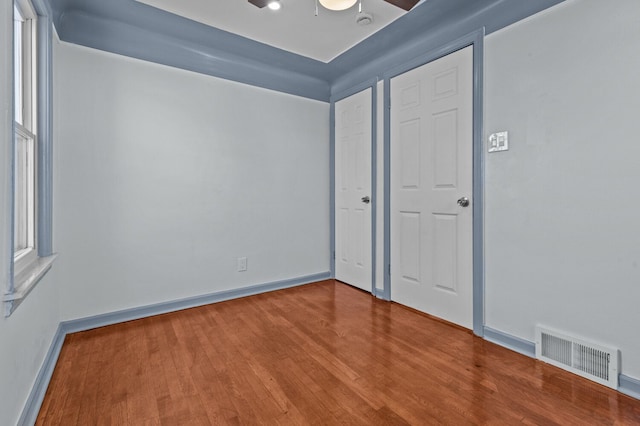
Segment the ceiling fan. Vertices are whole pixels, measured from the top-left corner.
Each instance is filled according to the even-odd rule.
[[[403,9],[407,11],[411,10],[420,0],[384,0],[386,2]],[[247,0],[252,4],[259,8],[263,8],[269,4],[273,0]],[[355,2],[351,3],[355,5]],[[322,5],[322,0],[321,3]]]

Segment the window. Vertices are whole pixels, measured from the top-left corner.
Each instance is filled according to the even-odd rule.
[[[14,268],[22,261],[35,255],[35,151],[35,136],[24,128],[16,126],[15,137],[15,161],[14,171],[15,179],[14,206]]]
[[[35,86],[36,82],[35,35],[35,14],[29,2],[23,1],[14,3],[14,119],[15,123],[14,148],[14,273],[18,274],[36,259],[35,219],[36,215],[36,156],[37,144],[35,120],[37,103]]]
[[[37,35],[39,17],[30,0],[14,0],[13,36],[14,108],[13,168],[13,273],[3,299],[5,303],[5,316],[10,315],[40,279],[49,269],[54,258],[50,246],[50,216],[44,221],[40,220],[43,212],[50,212],[50,176],[40,176],[44,171],[43,167],[50,162],[50,158],[42,155],[43,143],[50,144],[50,135],[39,133],[38,124],[43,122],[46,129],[50,134],[50,123],[38,119],[38,112],[50,113],[50,105],[39,105],[38,94],[45,93],[37,85],[41,72],[49,73],[50,67],[45,67],[38,62]],[[47,34],[49,38],[45,57],[49,57],[51,34]],[[50,89],[50,75],[47,75],[44,84]],[[43,234],[47,236],[43,248],[40,243]],[[44,223],[43,229],[38,228],[38,223]],[[45,23],[50,24],[48,18],[44,15]],[[50,27],[44,26],[45,30],[50,31]],[[38,187],[39,182],[43,184],[42,188]]]

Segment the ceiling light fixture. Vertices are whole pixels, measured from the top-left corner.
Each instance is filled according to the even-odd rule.
[[[271,0],[267,5],[268,8],[275,11],[281,9],[281,4],[279,0]]]
[[[335,11],[340,11],[345,10],[353,6],[358,0],[319,0],[320,3],[324,8]]]

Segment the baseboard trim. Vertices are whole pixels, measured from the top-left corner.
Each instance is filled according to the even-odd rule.
[[[55,333],[48,351],[17,423],[18,426],[27,426],[35,423],[66,336],[67,334],[132,320],[219,302],[307,284],[332,278],[330,272],[324,272],[316,274],[231,290],[219,292],[135,308],[79,319],[61,322]],[[485,339],[489,341],[535,359],[535,344],[531,342],[485,326],[483,330]],[[640,380],[620,374],[618,391],[633,398],[640,400]],[[375,296],[380,297],[381,293],[377,291]]]
[[[489,341],[512,350],[529,357],[536,358],[535,353],[535,343],[505,333],[485,326],[484,329],[484,338]],[[640,380],[621,374],[619,374],[619,380],[618,391],[633,398],[640,400]]]
[[[61,323],[63,329],[66,334],[89,330],[95,328],[148,317],[233,299],[303,285],[331,278],[329,271],[316,274],[235,289],[218,292],[171,301],[127,309],[84,318],[65,321]]]
[[[241,288],[182,299],[134,308],[74,320],[64,321],[60,323],[29,395],[17,424],[19,426],[29,426],[35,423],[61,350],[66,335],[72,333],[156,315],[253,295],[302,285],[324,280],[330,279],[330,271],[316,274]]]
[[[66,334],[60,324],[55,333],[48,351],[45,357],[26,402],[21,415],[17,423],[18,426],[28,426],[34,424],[45,396],[47,389],[64,342]]]
[[[524,355],[535,359],[535,345],[534,343],[508,334],[485,326],[483,330],[485,339],[491,342],[507,348]]]
[[[619,376],[619,384],[618,391],[626,395],[634,398],[640,400],[640,380],[621,374]]]

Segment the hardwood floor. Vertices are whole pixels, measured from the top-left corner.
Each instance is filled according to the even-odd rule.
[[[332,280],[96,329],[67,336],[38,418],[38,425],[145,425],[274,424],[421,425],[532,424],[545,425],[640,424],[640,402],[597,384],[477,338],[470,333],[395,304],[381,301],[351,287]]]

